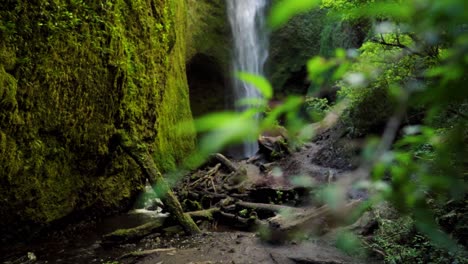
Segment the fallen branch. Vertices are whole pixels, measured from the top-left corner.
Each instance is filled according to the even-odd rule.
[[[132,141],[124,132],[120,132],[117,137],[122,148],[137,163],[152,186],[157,186],[160,195],[163,202],[167,207],[168,211],[179,223],[187,234],[193,234],[200,233],[200,229],[198,227],[188,215],[184,213],[182,208],[177,198],[172,191],[155,164],[153,159],[146,149],[143,148],[142,145]]]
[[[231,222],[231,225],[235,226],[239,228],[246,228],[248,229],[253,228],[257,228],[261,226],[266,226],[266,223],[256,218],[246,218],[240,217],[234,214],[227,213],[220,211],[219,213],[220,217],[225,221],[222,222]]]
[[[223,155],[219,153],[218,153],[211,155],[211,158],[216,160],[221,163],[232,172],[237,172],[238,168],[228,159]]]
[[[152,233],[163,225],[164,219],[160,218],[155,221],[152,221],[148,223],[138,226],[134,228],[124,229],[120,229],[113,232],[109,234],[103,235],[103,244],[111,244],[125,242],[136,241]]]
[[[364,239],[361,240],[361,241],[366,247],[368,249],[379,255],[383,258],[385,259],[387,256],[387,255],[383,250],[379,249],[376,248],[371,245]]]
[[[294,263],[309,264],[342,264],[347,263],[347,262],[340,260],[325,260],[319,257],[318,258],[302,257],[290,257],[288,258],[294,262]]]
[[[139,257],[137,258],[143,257],[157,253],[168,252],[175,252],[176,250],[176,248],[160,248],[156,249],[147,250],[139,251],[134,251],[123,255],[118,259],[123,259],[133,257]]]
[[[218,208],[209,208],[211,209],[195,211],[190,212],[186,213],[191,216],[193,219],[212,220],[213,220],[213,215],[216,213],[220,212],[220,209]]]
[[[202,177],[198,179],[189,185],[190,188],[192,188],[199,185],[201,183],[207,180],[210,180],[214,174],[215,175],[218,172],[221,165],[222,164],[218,163],[211,169]]]
[[[277,213],[284,211],[294,211],[299,209],[297,208],[287,206],[272,204],[259,203],[255,203],[240,201],[236,203],[236,204],[241,207],[257,210],[264,210],[272,212]]]
[[[342,225],[349,224],[347,221],[349,221],[348,217],[352,214],[353,210],[360,204],[360,200],[356,200],[345,205],[338,210],[333,210],[327,205],[317,208],[296,208],[288,213],[286,214],[280,214],[267,220],[272,235],[268,239],[273,242],[280,242],[289,239],[294,233],[302,233],[306,231],[313,233],[323,234],[328,230]]]

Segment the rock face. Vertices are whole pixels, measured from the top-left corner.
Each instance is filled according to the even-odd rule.
[[[325,10],[316,10],[295,17],[282,27],[271,34],[271,38],[270,56],[268,62],[268,70],[271,81],[278,97],[281,97],[291,93],[298,94],[306,94],[308,86],[306,64],[308,59],[316,55],[320,55],[320,45],[321,33],[324,27],[324,22],[326,15]]]
[[[190,98],[192,111],[194,116],[199,116],[210,112],[224,110],[226,106],[225,98],[230,98],[230,81],[231,69],[230,65],[231,51],[231,34],[228,22],[226,4],[225,0],[188,0],[187,63],[187,74],[190,90]]]
[[[321,9],[308,12],[293,18],[281,28],[270,33],[270,55],[267,62],[267,75],[274,87],[276,97],[281,98],[289,94],[318,94],[322,92],[308,80],[306,65],[308,60],[314,56],[333,56],[336,48],[342,48],[347,49],[360,47],[365,39],[368,28],[368,22],[362,21],[353,24],[338,21],[331,16],[327,16],[328,10]],[[224,99],[232,97],[230,88],[232,75],[231,69],[232,39],[226,11],[226,0],[188,0],[187,63],[187,74],[189,83],[191,106],[194,116],[199,116],[213,111],[224,110],[229,103]],[[333,90],[329,86],[325,89]]]
[[[328,11],[324,9],[313,10],[293,18],[282,27],[271,34],[271,38],[270,56],[268,62],[268,67],[269,77],[272,83],[278,98],[291,94],[320,93],[308,79],[306,64],[309,59],[318,55],[327,57],[334,56],[335,48],[342,48],[346,49],[359,48],[362,44],[366,36],[368,28],[368,24],[365,20],[352,24],[345,22],[339,22],[331,16],[327,15]]]
[[[161,170],[172,169],[194,146],[194,137],[190,134],[182,136],[172,130],[177,122],[191,119],[185,67],[186,2],[177,0],[160,0],[68,1],[64,0],[48,1],[7,0],[2,3],[0,17],[0,226],[15,222],[43,224],[62,218],[73,212],[94,208],[100,211],[112,210],[131,201],[137,191],[143,187],[141,173],[134,162],[111,140],[117,129],[123,129],[139,137],[148,147]]]

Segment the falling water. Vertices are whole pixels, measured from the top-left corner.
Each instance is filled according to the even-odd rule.
[[[234,45],[234,52],[232,62],[234,72],[246,72],[258,75],[262,75],[265,62],[268,56],[268,44],[267,31],[265,27],[265,11],[268,0],[228,0],[227,3],[229,20],[232,30]],[[235,79],[233,85],[235,101],[246,98],[256,98],[261,97],[259,93],[254,87],[234,78]],[[243,155],[249,157],[255,154],[258,148],[255,142],[244,143]],[[246,109],[238,107],[236,110],[241,111]]]

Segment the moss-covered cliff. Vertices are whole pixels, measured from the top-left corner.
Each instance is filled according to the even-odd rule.
[[[178,0],[126,0],[98,1],[64,0],[45,1],[33,0],[3,0],[0,14],[0,224],[15,222],[47,223],[86,208],[112,209],[129,201],[142,185],[141,173],[132,160],[113,144],[111,139],[117,129],[123,129],[139,137],[154,155],[157,163],[162,170],[169,170],[193,148],[193,136],[178,136],[172,130],[177,122],[191,118],[185,69],[186,2]]]
[[[187,73],[190,89],[191,108],[194,116],[199,116],[210,112],[224,110],[225,108],[225,102],[224,98],[230,98],[226,93],[230,92],[230,80],[231,36],[226,7],[226,0],[188,0],[187,63]]]
[[[188,9],[187,60],[190,61],[196,54],[203,54],[215,58],[224,68],[228,68],[230,66],[231,46],[231,37],[230,28],[228,22],[226,6],[226,0],[188,0]]]
[[[307,91],[307,76],[306,63],[311,57],[320,53],[320,41],[326,15],[325,10],[315,10],[295,17],[280,29],[272,33],[270,39],[270,56],[268,62],[268,71],[273,85],[279,97],[292,93],[299,94],[305,94]]]
[[[327,9],[318,9],[296,16],[290,20],[282,27],[271,34],[270,56],[268,62],[268,74],[276,92],[276,96],[281,97],[290,94],[296,94],[317,93],[317,88],[310,84],[307,74],[306,63],[311,58],[318,55],[327,57],[334,56],[335,49],[340,48],[348,49],[359,48],[365,39],[369,29],[367,21],[347,22],[339,21],[334,17],[329,15]]]

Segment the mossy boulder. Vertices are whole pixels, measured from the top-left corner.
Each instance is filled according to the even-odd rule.
[[[73,212],[94,208],[105,212],[129,203],[143,186],[143,178],[138,167],[111,139],[118,129],[123,129],[139,137],[153,155],[159,168],[164,171],[172,169],[194,146],[194,137],[189,133],[179,134],[172,131],[178,122],[191,119],[185,67],[186,2],[177,0],[159,0],[69,1],[63,0],[47,1],[5,0],[0,11],[0,216],[0,226],[10,223],[22,223],[45,224],[64,217]]]

